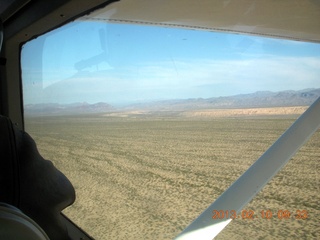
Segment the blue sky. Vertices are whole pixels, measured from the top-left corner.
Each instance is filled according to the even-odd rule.
[[[306,88],[320,88],[320,44],[291,41],[234,34],[218,33],[194,30],[132,25],[114,24],[108,24],[100,22],[74,22],[25,44],[22,50],[22,73],[25,104],[49,102],[63,103],[84,102],[92,103],[99,102],[107,102],[114,105],[121,105],[140,102],[166,99],[197,98],[207,98],[263,91],[299,90]]]

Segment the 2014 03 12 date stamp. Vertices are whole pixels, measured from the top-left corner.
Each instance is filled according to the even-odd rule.
[[[293,211],[285,210],[279,210],[274,212],[270,210],[262,210],[258,212],[256,212],[252,210],[243,210],[239,213],[238,213],[234,210],[213,210],[212,213],[212,219],[236,219],[251,220],[260,218],[261,219],[270,219],[274,218],[279,219],[287,219],[306,220],[308,217],[308,211],[306,210],[297,210]]]

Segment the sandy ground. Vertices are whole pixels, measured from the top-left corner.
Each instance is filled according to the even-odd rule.
[[[77,199],[74,205],[64,211],[67,215],[96,239],[172,239],[206,208],[262,154],[293,122],[297,112],[303,111],[303,108],[285,108],[293,114],[283,117],[284,109],[253,109],[217,111],[213,114],[230,114],[231,118],[212,118],[212,109],[195,113],[196,118],[179,117],[175,118],[135,118],[108,116],[91,116],[47,117],[26,120],[27,129],[36,140],[41,154],[46,158],[52,160],[56,166],[64,172],[74,185],[77,193]],[[216,239],[320,239],[320,207],[319,184],[320,132],[318,131],[300,151],[244,209],[255,213],[256,219],[235,219]],[[233,116],[244,113],[248,114],[269,113],[269,117],[233,118]],[[290,219],[279,219],[277,212],[287,209],[291,214]],[[274,215],[271,219],[262,218],[261,212],[270,210]],[[307,211],[306,219],[296,219],[301,211]],[[210,114],[200,119],[197,114]]]
[[[288,107],[266,108],[259,108],[237,109],[210,109],[199,111],[197,110],[193,111],[189,111],[182,114],[183,115],[187,117],[232,117],[247,116],[245,117],[252,116],[266,116],[270,115],[274,116],[285,115],[292,115],[301,114],[308,108],[303,106],[299,106],[297,107]]]

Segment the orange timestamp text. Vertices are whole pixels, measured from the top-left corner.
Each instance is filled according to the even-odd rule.
[[[281,219],[290,219],[304,220],[308,218],[308,211],[306,210],[297,210],[293,211],[285,210],[278,210],[277,212],[273,212],[270,210],[261,210],[260,212],[256,213],[255,211],[251,210],[243,210],[239,213],[238,213],[234,210],[213,210],[212,213],[212,219],[242,219],[246,220],[259,219],[257,218],[264,219],[270,219],[274,218]]]

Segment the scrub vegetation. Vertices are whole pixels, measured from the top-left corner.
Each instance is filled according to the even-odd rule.
[[[206,208],[229,186],[295,121],[296,115],[276,115],[224,117],[191,117],[186,114],[144,115],[128,115],[124,116],[93,115],[26,118],[26,129],[36,141],[40,152],[46,159],[50,159],[71,181],[76,189],[77,201],[64,211],[72,220],[96,239],[172,239]],[[234,219],[216,239],[320,239],[320,209],[319,180],[320,132],[318,131],[312,138],[255,198],[243,210],[254,212],[255,219]],[[290,219],[278,219],[277,212],[287,210],[291,212]],[[261,211],[272,211],[271,219],[261,218]],[[302,209],[308,214],[306,219],[295,219]]]

